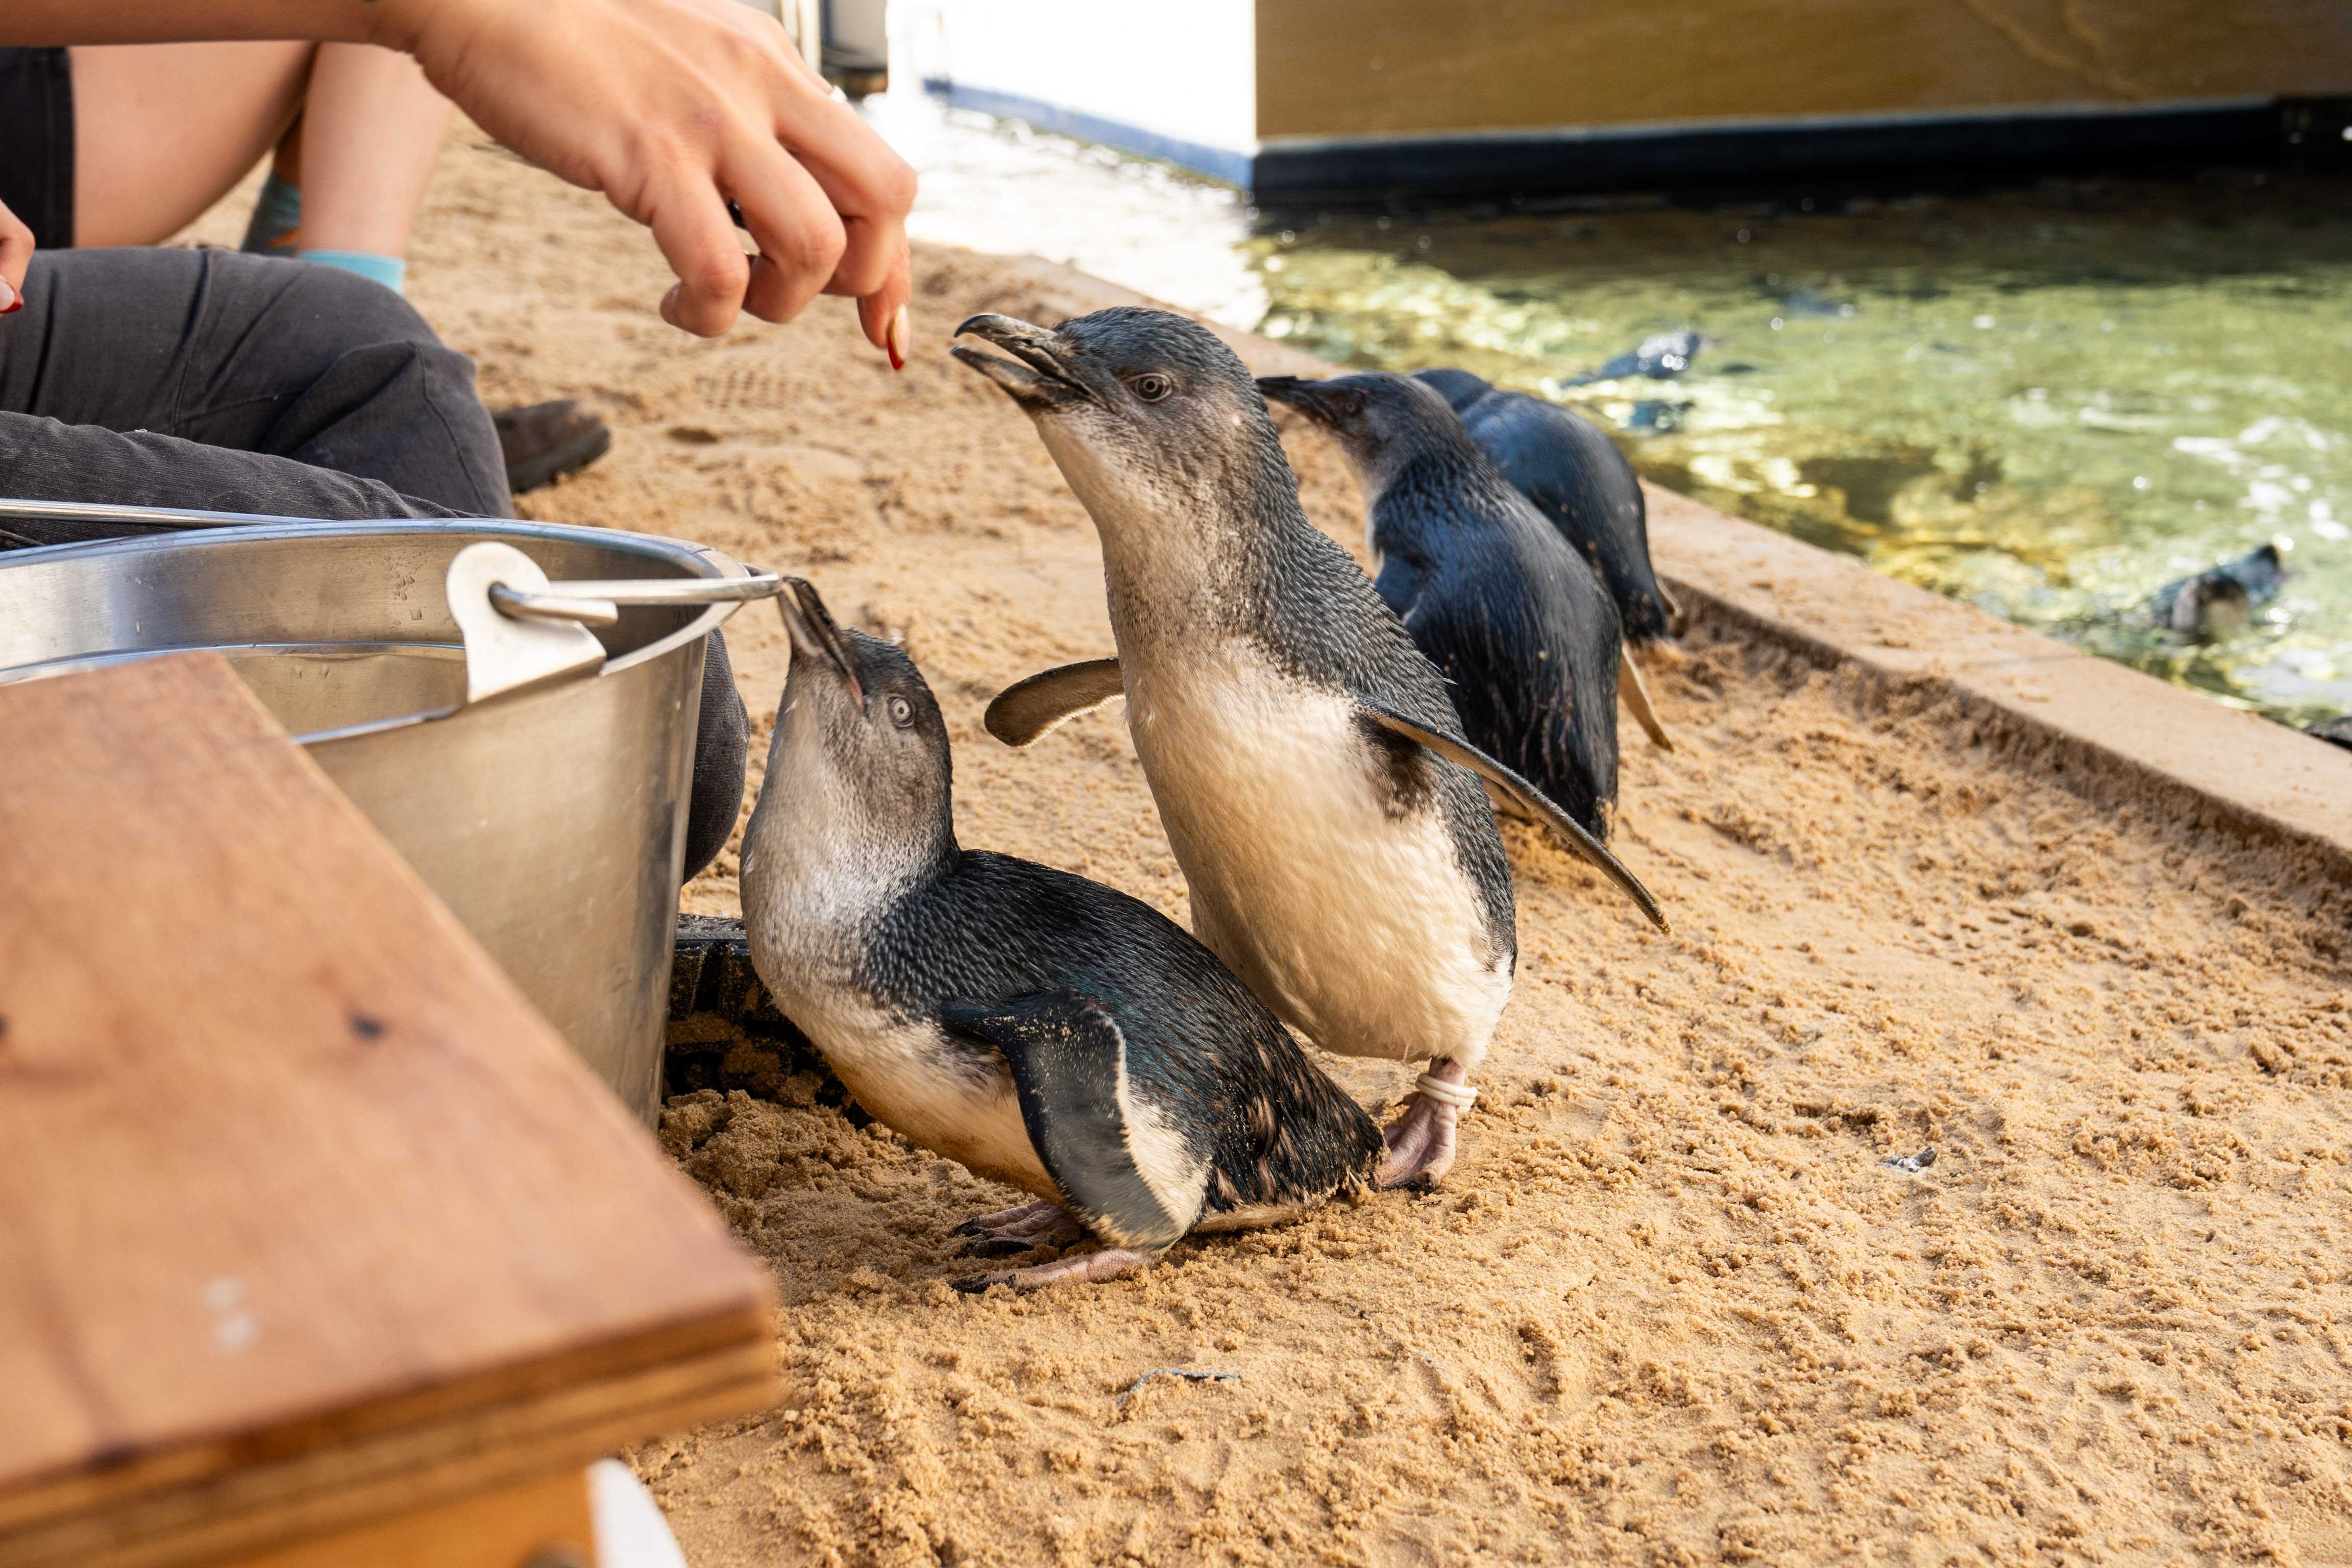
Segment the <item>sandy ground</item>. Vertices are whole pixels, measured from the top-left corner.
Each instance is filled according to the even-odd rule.
[[[777,1275],[786,1399],[770,1414],[648,1445],[635,1455],[695,1563],[1740,1561],[2352,1563],[2352,1361],[2346,1244],[2352,999],[2339,904],[2265,858],[2021,773],[1950,713],[1740,644],[1702,621],[1654,689],[1684,751],[1626,750],[1619,851],[1671,908],[1675,934],[1658,936],[1576,862],[1514,826],[1522,962],[1459,1166],[1436,1195],[1381,1195],[1281,1229],[1186,1244],[1138,1277],[1022,1300],[955,1296],[948,1228],[1005,1194],[836,1111],[707,1096],[674,1108],[664,1138]],[[1057,319],[1031,272],[965,253],[919,257],[915,361],[894,376],[832,300],[797,325],[694,342],[653,313],[667,280],[650,243],[590,196],[468,148],[461,132],[437,182],[416,255],[413,298],[481,368],[492,401],[586,396],[614,422],[614,450],[590,474],[526,501],[530,516],[688,535],[815,581],[840,615],[907,641],[950,716],[962,840],[1098,877],[1182,919],[1186,895],[1115,713],[1012,753],[979,728],[984,700],[1013,677],[1109,649],[1092,530],[1017,411],[943,353],[954,321],[980,308]],[[764,737],[786,659],[773,613],[754,607],[729,630]],[[1317,437],[1293,448],[1317,520],[1358,544],[1353,487]],[[733,909],[732,856],[689,890],[689,908]],[[1935,1163],[1913,1175],[1883,1162],[1931,1146]]]

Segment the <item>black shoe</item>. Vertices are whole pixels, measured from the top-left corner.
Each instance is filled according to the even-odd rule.
[[[518,494],[547,485],[558,478],[581,469],[604,454],[611,446],[611,433],[600,416],[572,400],[566,399],[494,411],[491,416],[498,434],[511,492]]]

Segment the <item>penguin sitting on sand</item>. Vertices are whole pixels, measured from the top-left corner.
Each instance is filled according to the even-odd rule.
[[[1598,838],[1607,838],[1617,784],[1616,690],[1622,660],[1618,612],[1593,570],[1485,457],[1434,388],[1387,372],[1328,379],[1260,378],[1260,391],[1333,434],[1357,474],[1365,498],[1367,542],[1378,563],[1376,589],[1445,679],[1466,738],[1526,777]]]
[[[1071,874],[956,844],[948,734],[930,689],[900,648],[835,624],[811,585],[790,578],[779,602],[793,648],[763,786],[742,844],[741,901],[755,968],[781,1008],[812,1039],[860,1106],[912,1142],[1037,1197],[1032,1205],[969,1221],[961,1230],[1010,1250],[1093,1237],[1100,1249],[1041,1266],[957,1281],[960,1290],[1107,1279],[1153,1259],[1187,1232],[1268,1223],[1372,1183],[1385,1150],[1372,1119],[1311,1063],[1264,1005],[1199,942],[1141,901]]]
[[[1463,1081],[1484,1056],[1511,988],[1517,941],[1509,872],[1480,778],[1499,784],[1664,923],[1654,900],[1606,849],[1531,784],[1465,740],[1441,677],[1349,556],[1308,522],[1265,404],[1239,358],[1205,328],[1165,311],[1118,307],[1045,329],[1001,315],[976,316],[961,326],[1012,357],[959,346],[955,355],[990,377],[1025,412],[1099,531],[1117,657],[1045,671],[1002,692],[987,712],[990,731],[1013,745],[1027,745],[1068,718],[1125,697],[1127,723],[1174,854],[1188,879],[1195,933],[1283,1019],[1332,1052],[1431,1063],[1388,1136],[1384,1184],[1441,1174],[1454,1158],[1457,1114],[1475,1099]]]
[[[1427,369],[1413,375],[1444,396],[1474,440],[1499,472],[1523,493],[1599,574],[1617,608],[1627,655],[1619,672],[1619,697],[1655,745],[1671,751],[1672,743],[1653,708],[1632,653],[1672,637],[1676,609],[1655,576],[1647,539],[1645,501],[1637,477],[1624,455],[1601,428],[1567,409],[1526,393],[1506,391],[1459,369]]]

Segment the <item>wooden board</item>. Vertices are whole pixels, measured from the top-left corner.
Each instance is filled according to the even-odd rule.
[[[2224,6],[2183,0],[1690,0],[1682,4],[1527,5],[1524,0],[1265,0],[1256,6],[1257,132],[1261,137],[1404,134],[1456,130],[1646,124],[1751,117],[1834,115],[2344,93],[2352,89],[2352,33],[2338,10],[2299,0],[2244,0]]]
[[[418,1512],[403,1515],[237,1562],[232,1568],[525,1568],[542,1552],[541,1562],[590,1563],[593,1555],[589,1486],[583,1471],[568,1468],[551,1475]]]
[[[225,1557],[579,1464],[621,1443],[762,1404],[773,1388],[769,1282],[660,1152],[215,656],[204,653],[0,688],[0,1562],[165,1563]]]

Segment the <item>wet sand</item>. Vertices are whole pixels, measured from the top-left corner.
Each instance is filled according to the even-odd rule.
[[[1635,1562],[2352,1562],[2352,1389],[2346,1163],[2352,1152],[2352,980],[2339,898],[2289,860],[2020,767],[1980,721],[1933,698],[1801,662],[1702,617],[1652,688],[1683,750],[1626,743],[1618,851],[1670,908],[1675,934],[1658,935],[1591,872],[1521,826],[1504,828],[1518,887],[1521,965],[1455,1172],[1433,1196],[1381,1195],[1278,1229],[1181,1244],[1160,1267],[1108,1284],[1023,1298],[956,1296],[949,1228],[1007,1194],[835,1110],[703,1094],[675,1104],[663,1138],[777,1275],[783,1405],[634,1453],[697,1568],[772,1563]],[[451,342],[478,358],[492,402],[586,396],[614,421],[614,452],[583,477],[524,500],[530,516],[686,535],[814,581],[844,618],[904,640],[939,693],[953,738],[961,841],[1096,876],[1183,919],[1185,894],[1117,712],[1082,721],[1020,754],[984,735],[981,708],[1010,679],[1110,648],[1092,529],[1017,410],[944,353],[954,322],[982,308],[1052,321],[1066,311],[1033,266],[932,249],[919,256],[915,360],[894,376],[832,300],[798,323],[697,343],[657,321],[666,276],[648,240],[589,195],[478,152],[461,132],[434,189],[411,294]],[[787,657],[773,612],[754,606],[728,629],[763,745]],[[1290,446],[1317,521],[1360,550],[1354,488],[1319,437],[1293,432]],[[733,911],[732,853],[688,890],[689,909]],[[1374,1100],[1402,1075],[1349,1062],[1349,1084]],[[1885,1163],[1929,1147],[1937,1159],[1916,1174]]]

